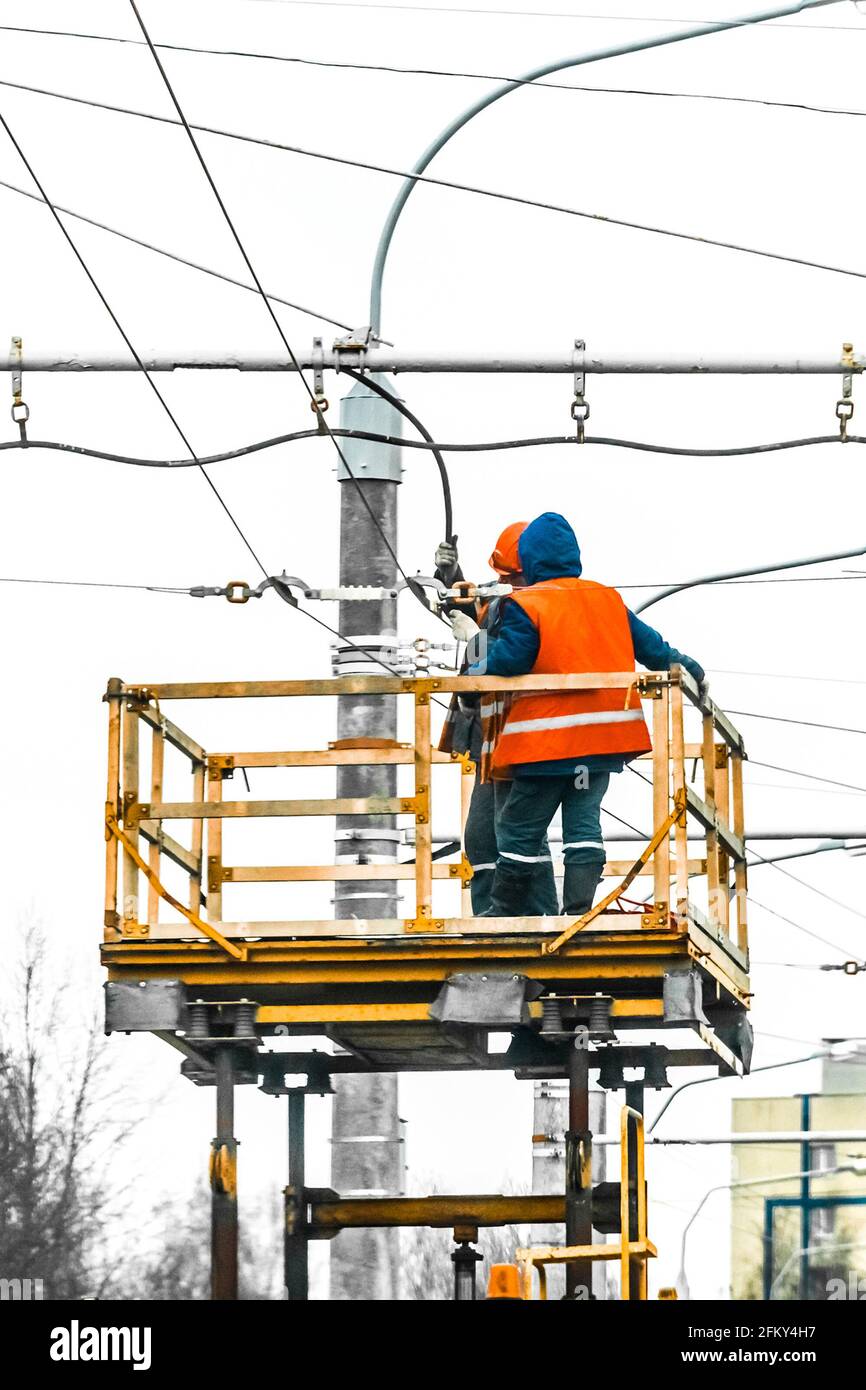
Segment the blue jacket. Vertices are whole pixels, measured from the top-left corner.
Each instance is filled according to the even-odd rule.
[[[580,577],[582,568],[579,545],[571,526],[560,514],[548,512],[531,522],[519,539],[519,553],[524,574],[529,584],[562,577]],[[467,674],[513,676],[527,674],[534,667],[540,644],[537,629],[520,605],[505,600],[498,635],[487,644],[486,660],[471,665]],[[703,680],[706,672],[697,661],[673,647],[654,629],[627,610],[636,661],[650,670],[666,670],[676,664],[682,665],[698,682]],[[566,773],[576,765],[574,760],[520,765],[528,774]],[[594,755],[577,761],[598,770],[622,770],[623,758]]]

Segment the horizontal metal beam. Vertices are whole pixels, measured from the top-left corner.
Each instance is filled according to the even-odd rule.
[[[803,827],[787,827],[749,828],[745,836],[746,842],[761,841],[777,841],[816,840],[837,842],[839,848],[844,848],[845,842],[866,840],[866,829],[862,824],[860,828],[828,826],[821,828],[811,828],[808,823]],[[633,843],[647,844],[651,835],[605,825],[604,837],[606,844]],[[432,837],[434,845],[460,842],[460,834],[456,827],[452,833],[435,830]],[[548,832],[548,841],[552,844],[562,844],[562,831],[552,827]],[[692,841],[704,841],[706,837],[705,831],[689,829],[687,838]],[[401,832],[407,845],[414,843],[414,827],[404,827]]]
[[[766,1131],[742,1132],[705,1136],[647,1136],[645,1142],[647,1146],[688,1145],[794,1144],[811,1143],[866,1143],[866,1130],[801,1131]],[[620,1134],[607,1135],[593,1135],[592,1145],[615,1146],[620,1144]]]
[[[345,1198],[335,1196],[309,1202],[309,1231],[311,1236],[324,1235],[330,1236],[345,1228],[398,1227],[424,1227],[447,1228],[459,1225],[490,1227],[517,1224],[544,1224],[562,1222],[565,1218],[565,1197],[559,1194],[532,1194],[523,1196],[486,1195],[479,1196],[447,1195],[424,1197]]]
[[[396,350],[380,347],[367,349],[342,350],[326,349],[316,362],[311,350],[297,354],[300,370],[312,370],[315,365],[338,372],[341,366],[390,373],[555,374],[568,375],[576,370],[573,350],[497,352],[487,349],[443,353],[424,350]],[[603,356],[581,355],[580,370],[587,374],[648,375],[836,375],[843,371],[861,373],[866,367],[866,355],[852,353],[836,356],[825,354],[794,357],[784,353],[764,356],[633,354],[613,353]],[[245,372],[294,372],[295,366],[283,355],[252,353],[241,356],[231,349],[220,352],[204,349],[200,352],[152,353],[141,357],[148,372],[170,372],[178,370],[233,370]],[[61,352],[41,351],[23,353],[24,372],[120,372],[140,370],[135,360],[114,352]],[[0,369],[11,371],[15,364],[0,359]]]
[[[208,819],[293,816],[330,816],[345,815],[368,816],[394,815],[403,813],[414,814],[416,810],[415,798],[374,796],[366,798],[335,798],[331,799],[168,802],[134,803],[126,810],[126,824],[131,827],[141,820],[157,821],[165,819],[201,820]]]
[[[639,693],[680,684],[679,672],[632,672],[553,674],[534,674],[516,677],[443,675],[416,677],[358,675],[305,680],[287,680],[220,682],[154,683],[146,686],[124,685],[123,692],[138,698],[147,697],[161,702],[173,700],[236,698],[274,698],[357,695],[412,694],[417,690],[435,693],[519,691],[565,691],[607,689],[627,690],[636,684]]]

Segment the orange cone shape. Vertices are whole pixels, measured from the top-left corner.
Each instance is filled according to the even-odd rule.
[[[501,1298],[514,1300],[521,1298],[519,1274],[516,1264],[493,1264],[490,1270],[488,1284],[487,1299],[494,1299]]]

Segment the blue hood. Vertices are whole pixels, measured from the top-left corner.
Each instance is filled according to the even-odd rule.
[[[579,545],[571,527],[564,517],[557,513],[547,512],[530,523],[520,537],[518,548],[524,576],[529,584],[561,577],[580,577],[582,569]]]

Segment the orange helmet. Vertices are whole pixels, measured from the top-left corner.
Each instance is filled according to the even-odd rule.
[[[501,576],[509,574],[520,573],[522,569],[518,551],[519,538],[528,525],[526,521],[519,521],[511,524],[504,529],[499,538],[489,560],[490,567]]]

